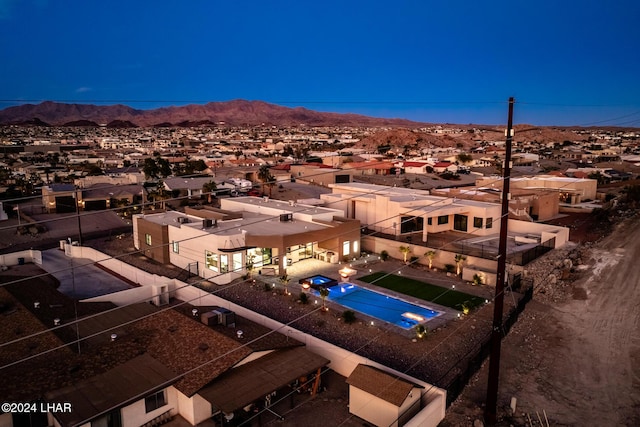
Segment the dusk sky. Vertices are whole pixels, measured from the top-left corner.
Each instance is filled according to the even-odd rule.
[[[238,1],[192,0],[186,1],[0,0],[0,109],[26,102],[53,101],[104,104],[123,103],[139,109],[237,99],[259,100],[289,106],[301,106],[320,111],[351,112],[382,117],[399,117],[424,122],[505,124],[508,96],[516,97],[515,122],[542,125],[640,126],[640,2],[636,0],[592,0],[480,1],[476,0],[314,1]]]

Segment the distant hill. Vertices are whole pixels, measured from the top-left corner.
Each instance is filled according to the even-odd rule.
[[[393,119],[377,118],[360,115],[319,112],[300,107],[290,108],[258,101],[234,100],[225,102],[213,102],[202,105],[195,104],[177,107],[173,106],[149,110],[139,110],[123,105],[100,106],[89,104],[70,104],[47,101],[39,104],[28,104],[6,108],[0,111],[0,124],[35,124],[37,120],[56,126],[62,126],[69,123],[86,123],[107,124],[118,123],[118,126],[162,127],[169,126],[193,126],[208,125],[223,122],[227,125],[259,125],[263,124],[288,126],[304,124],[310,126],[390,126],[415,128],[426,124],[402,119]]]

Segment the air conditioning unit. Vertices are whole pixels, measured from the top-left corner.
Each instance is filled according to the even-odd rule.
[[[207,326],[211,326],[219,324],[219,312],[217,311],[218,307],[215,307],[214,310],[209,311],[201,314],[201,322]]]
[[[189,223],[189,218],[185,217],[181,217],[183,216],[177,218],[178,223],[182,224],[187,223]]]
[[[291,213],[286,213],[284,214],[280,214],[280,222],[289,222],[293,220],[293,214]]]
[[[202,223],[203,228],[209,228],[213,226],[213,220],[211,219],[204,219],[203,218]]]

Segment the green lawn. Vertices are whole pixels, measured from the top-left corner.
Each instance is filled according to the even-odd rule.
[[[433,285],[413,279],[382,272],[378,272],[359,278],[359,280],[392,290],[400,293],[436,303],[443,306],[452,308],[461,311],[464,303],[470,308],[474,308],[484,304],[485,299],[461,292]]]

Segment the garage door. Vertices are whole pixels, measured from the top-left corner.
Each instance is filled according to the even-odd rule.
[[[90,201],[85,201],[84,207],[85,211],[100,210],[105,210],[107,206],[106,204],[106,200],[92,200]]]
[[[55,196],[56,206],[56,213],[65,213],[76,212],[75,202],[75,198],[71,196]]]

